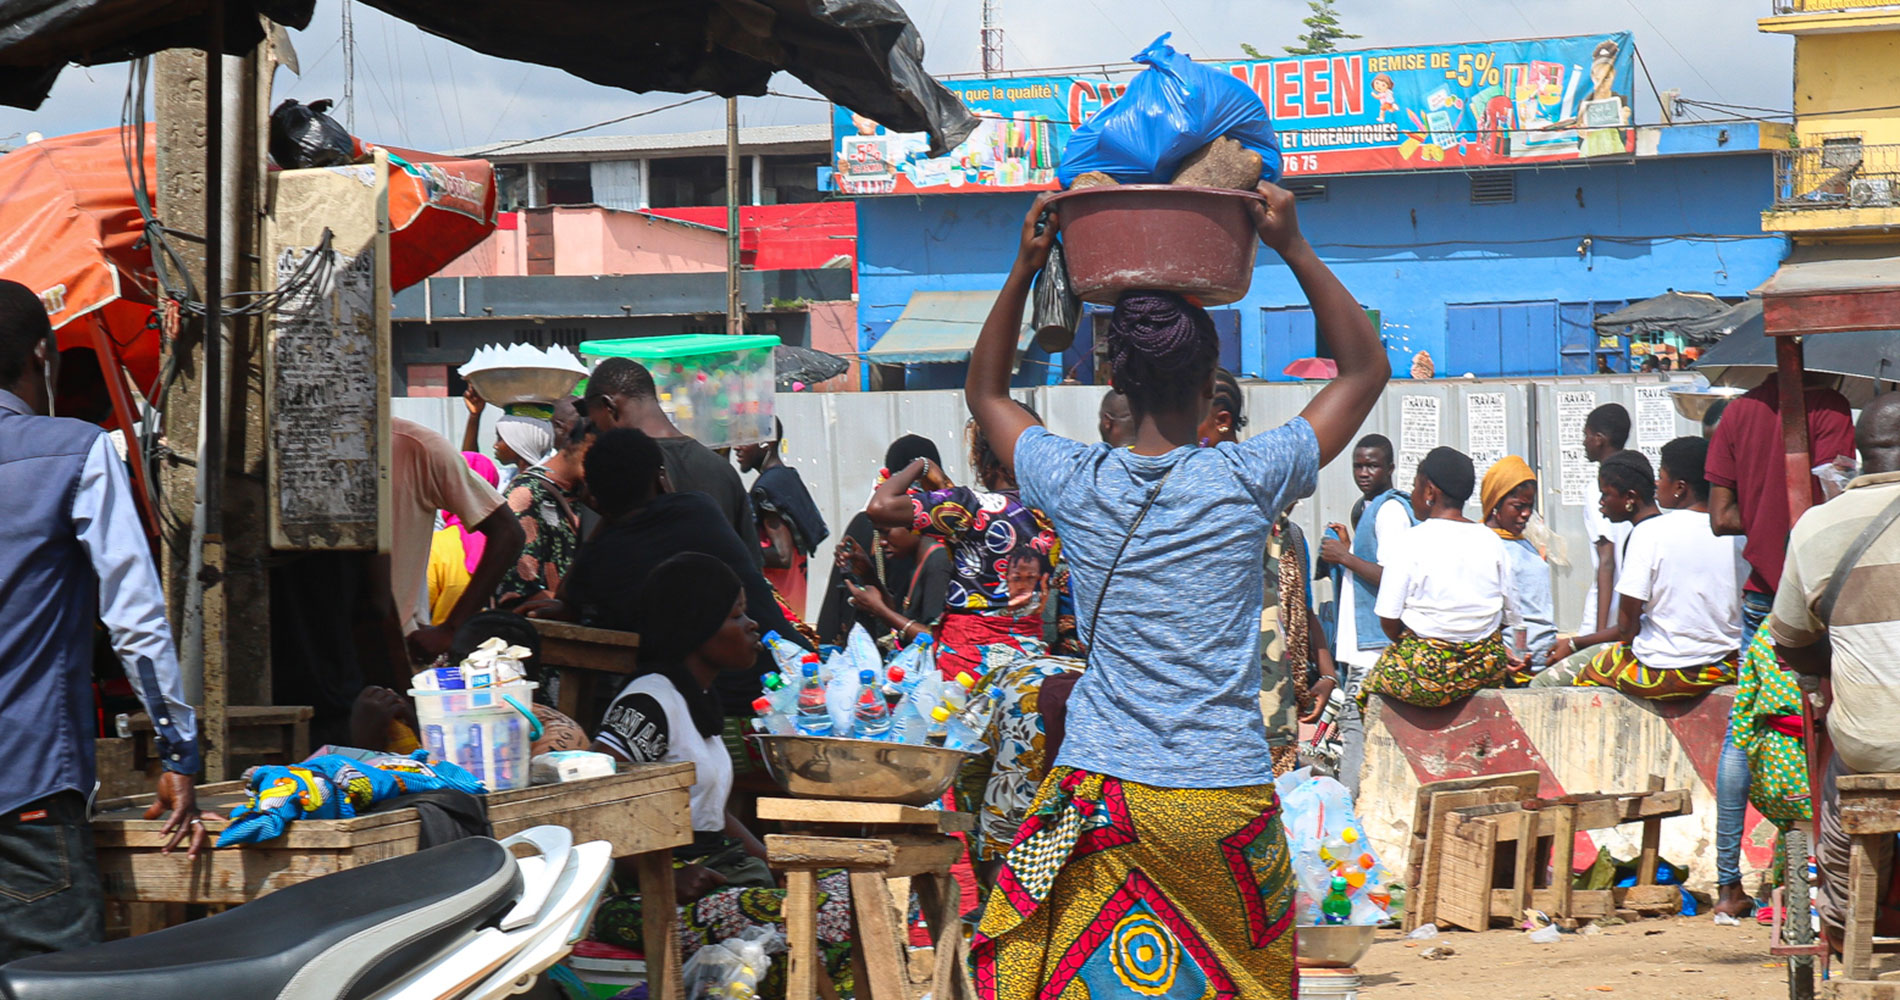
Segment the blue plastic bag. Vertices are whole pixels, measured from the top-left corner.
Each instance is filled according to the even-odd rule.
[[[1227,137],[1262,155],[1264,180],[1278,181],[1281,175],[1281,155],[1277,137],[1262,100],[1250,86],[1226,72],[1196,63],[1167,44],[1170,34],[1164,34],[1131,61],[1149,66],[1131,81],[1124,94],[1074,130],[1063,152],[1057,178],[1065,189],[1081,174],[1098,170],[1125,184],[1169,183],[1184,159],[1218,138]]]

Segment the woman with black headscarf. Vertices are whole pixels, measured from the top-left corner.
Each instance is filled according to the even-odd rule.
[[[1480,689],[1503,685],[1512,662],[1502,638],[1502,629],[1521,624],[1514,600],[1509,556],[1494,530],[1465,518],[1462,512],[1477,483],[1472,459],[1452,448],[1433,448],[1419,464],[1410,500],[1419,523],[1401,534],[1391,559],[1381,550],[1384,572],[1375,609],[1391,642],[1361,686],[1358,703],[1363,707],[1371,694],[1382,694],[1416,706],[1437,707],[1457,701]]]
[[[687,551],[658,564],[636,592],[633,608],[641,638],[641,674],[625,686],[608,710],[592,749],[632,763],[691,762],[697,774],[689,795],[695,844],[675,851],[676,894],[683,937],[692,938],[686,952],[735,936],[781,909],[782,897],[765,862],[764,845],[727,809],[734,768],[721,739],[724,721],[714,685],[720,673],[751,670],[761,641],[758,625],[749,617],[743,582],[721,558]],[[819,881],[827,902],[820,907],[820,945],[835,978],[848,965],[848,881],[842,874]],[[594,923],[595,939],[642,950],[641,898],[616,895],[603,903]],[[761,995],[768,995],[773,982],[782,996],[782,973],[762,984]]]

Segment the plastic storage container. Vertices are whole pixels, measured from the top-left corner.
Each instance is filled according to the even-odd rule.
[[[441,691],[411,689],[409,693],[416,703],[420,743],[433,755],[461,766],[493,792],[521,788],[530,785],[530,749],[535,722],[531,706],[535,684],[531,682],[484,688]]]
[[[608,357],[624,357],[640,362],[652,372],[661,405],[681,431],[711,448],[766,442],[773,437],[775,367],[772,349],[780,344],[777,336],[697,334],[687,335],[590,341],[580,344],[580,353],[590,368]]]
[[[1057,212],[1068,272],[1075,293],[1086,302],[1113,305],[1124,291],[1139,289],[1170,290],[1195,297],[1204,306],[1226,305],[1244,298],[1250,287],[1259,240],[1249,206],[1265,200],[1258,193],[1171,185],[1119,185],[1078,189],[1054,196],[1047,206]]]

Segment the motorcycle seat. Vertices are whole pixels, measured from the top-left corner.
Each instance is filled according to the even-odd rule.
[[[226,997],[289,1000],[354,1000],[370,996],[509,910],[520,890],[520,872],[510,852],[492,839],[473,838],[339,872],[288,887],[219,914],[152,933],[65,952],[22,959],[0,967],[0,996],[10,1000],[89,1000],[113,995],[153,1000],[202,1000]]]

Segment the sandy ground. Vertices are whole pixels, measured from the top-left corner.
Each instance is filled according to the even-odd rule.
[[[1447,1000],[1574,1000],[1611,996],[1637,1000],[1759,1000],[1786,995],[1786,972],[1781,960],[1768,954],[1768,928],[1749,920],[1739,927],[1718,927],[1704,914],[1699,917],[1652,919],[1609,928],[1594,936],[1567,934],[1553,944],[1531,944],[1524,932],[1498,929],[1485,933],[1445,932],[1429,942],[1408,941],[1398,931],[1383,931],[1358,968],[1363,977],[1362,1000],[1401,995]],[[1455,954],[1441,960],[1425,960],[1420,953],[1431,945],[1449,946]]]

